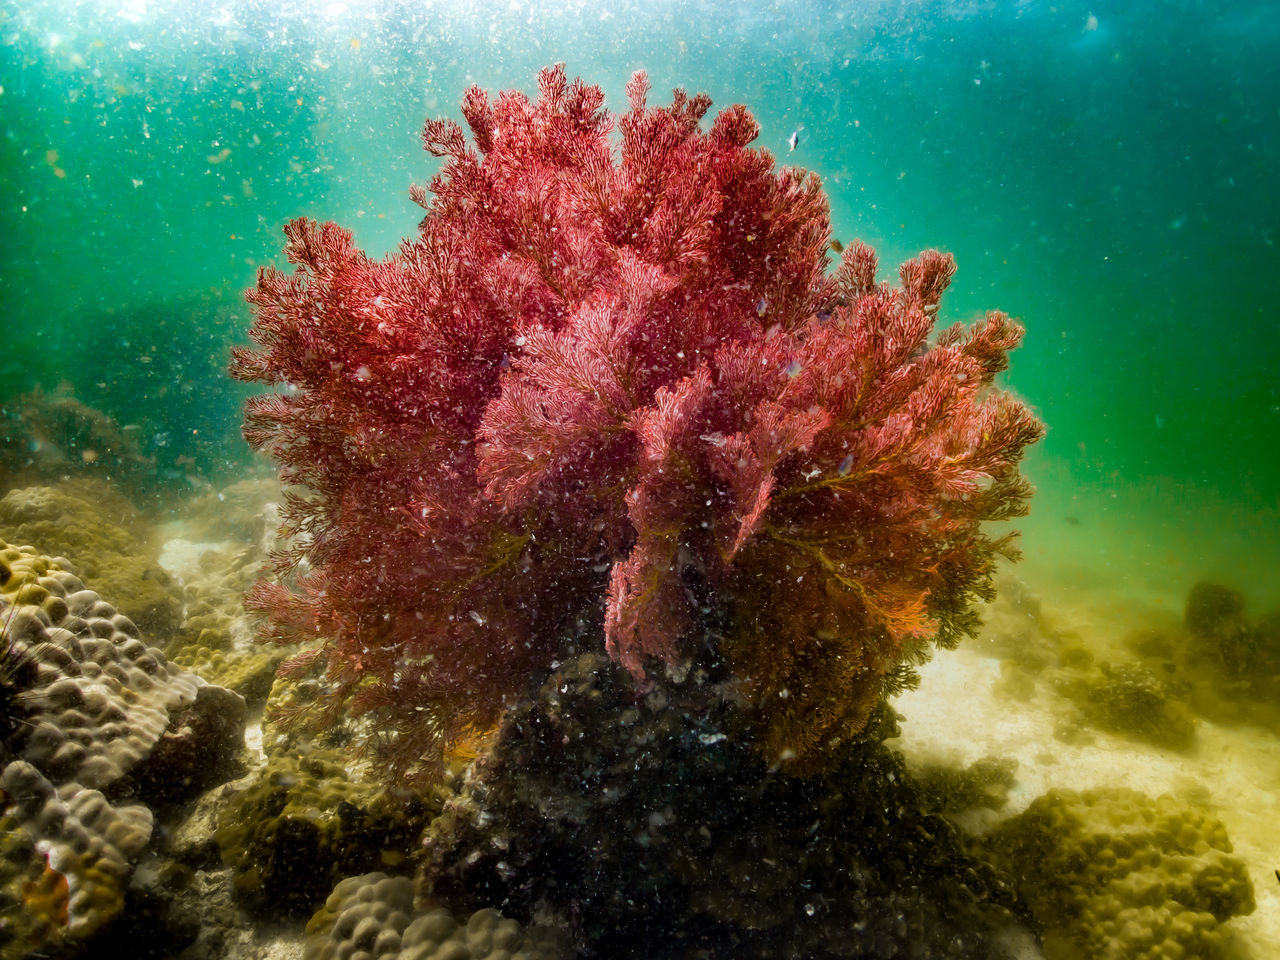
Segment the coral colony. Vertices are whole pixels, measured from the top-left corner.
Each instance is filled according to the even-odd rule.
[[[379,262],[354,248],[350,231],[300,218],[286,226],[291,274],[265,268],[252,292],[254,348],[236,351],[233,374],[278,388],[249,402],[245,437],[277,458],[288,495],[283,528],[293,544],[248,602],[266,615],[270,640],[310,644],[285,670],[324,666],[329,682],[321,719],[371,714],[393,770],[430,769],[452,746],[492,727],[512,700],[572,645],[601,644],[645,689],[657,666],[708,662],[730,679],[741,729],[769,762],[798,773],[819,769],[834,748],[860,730],[880,697],[907,681],[932,642],[948,648],[977,625],[970,600],[988,595],[996,556],[1012,554],[1010,535],[992,537],[983,523],[1023,515],[1030,491],[1016,465],[1043,428],[1024,404],[991,386],[1024,331],[1002,312],[930,335],[955,262],[932,250],[900,266],[900,288],[878,281],[875,253],[851,243],[831,271],[829,208],[818,178],[749,147],[760,128],[742,105],[725,109],[703,130],[710,98],[677,90],[669,107],[649,107],[643,73],[628,84],[629,111],[616,118],[603,108],[603,93],[555,67],[540,73],[538,97],[469,89],[461,107],[472,137],[449,119],[425,124],[425,149],[447,160],[439,176],[412,198],[427,210],[416,237]]]

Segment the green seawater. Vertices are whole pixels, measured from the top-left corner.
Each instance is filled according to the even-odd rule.
[[[1275,601],[1280,538],[1280,393],[1276,279],[1280,274],[1280,5],[1263,2],[796,4],[522,4],[485,14],[466,4],[6,3],[0,6],[0,224],[4,337],[0,374],[7,395],[69,381],[77,397],[122,422],[144,422],[150,448],[215,473],[247,460],[235,431],[242,391],[222,375],[227,345],[244,334],[239,294],[280,251],[280,224],[298,214],[345,223],[369,252],[382,254],[413,229],[420,211],[407,200],[408,184],[428,180],[436,165],[417,139],[425,116],[454,115],[466,84],[531,90],[536,69],[555,60],[604,87],[615,109],[632,70],[647,69],[657,97],[676,85],[751,107],[763,126],[760,144],[824,177],[839,238],[861,237],[878,248],[885,268],[929,245],[954,251],[961,268],[945,308],[957,320],[995,306],[1022,318],[1029,331],[1007,381],[1039,408],[1051,431],[1028,465],[1040,489],[1026,548],[1143,583],[1225,577],[1262,604]]]
[[[407,196],[440,168],[420,147],[424,118],[454,116],[467,86],[534,91],[537,70],[554,62],[605,90],[611,109],[625,110],[624,86],[635,69],[648,71],[656,104],[675,86],[711,94],[715,107],[744,103],[761,123],[760,147],[822,176],[839,240],[863,239],[879,251],[882,276],[927,246],[954,252],[960,270],[943,304],[943,321],[969,321],[995,307],[1020,318],[1028,332],[1003,382],[1033,405],[1049,429],[1025,465],[1038,490],[1021,528],[1024,560],[1013,572],[1059,613],[1059,627],[1105,642],[1156,622],[1178,624],[1191,585],[1207,579],[1241,591],[1251,620],[1280,606],[1280,5],[1276,0],[1131,0],[694,2],[542,3],[87,0],[0,1],[0,408],[12,416],[23,393],[60,390],[126,426],[155,465],[157,494],[168,503],[270,467],[239,438],[242,401],[252,391],[225,375],[229,347],[244,342],[251,316],[241,296],[263,264],[281,264],[282,224],[297,215],[339,221],[369,253],[381,256],[414,231],[422,213]],[[1276,799],[1274,729],[1262,743],[1215,732],[1201,756],[1239,751],[1242,787],[1207,765],[1181,768],[1228,802],[1232,791],[1254,791],[1228,818],[1259,891],[1258,942],[1276,929]],[[942,653],[915,704],[917,717],[939,708],[939,730],[1001,715],[927,700],[948,669]],[[1116,771],[1149,767],[1141,750],[1114,761]]]

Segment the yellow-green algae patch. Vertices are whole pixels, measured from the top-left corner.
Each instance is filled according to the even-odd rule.
[[[88,480],[56,487],[37,486],[11,490],[0,501],[0,537],[17,545],[31,544],[42,553],[68,557],[87,586],[106,597],[154,643],[161,646],[181,622],[182,604],[176,587],[148,544],[150,526],[126,500],[106,486]]]
[[[342,878],[375,870],[408,870],[418,834],[441,808],[442,790],[423,798],[369,777],[368,767],[340,745],[342,730],[328,732],[328,742],[319,742],[307,732],[276,722],[282,713],[288,715],[298,700],[298,689],[311,683],[277,679],[268,702],[263,728],[265,764],[227,796],[219,810],[214,837],[224,863],[232,868],[234,892],[240,901],[255,909],[274,912],[298,912],[316,908]]]

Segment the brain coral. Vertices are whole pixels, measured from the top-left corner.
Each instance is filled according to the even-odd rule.
[[[0,892],[0,904],[10,918],[17,914],[17,922],[0,926],[0,956],[27,956],[22,947],[88,939],[118,915],[124,906],[124,893],[135,859],[147,845],[152,829],[152,815],[144,805],[112,806],[100,791],[71,786],[57,789],[33,766],[25,761],[13,761],[0,772]]]
[[[481,909],[461,923],[444,907],[416,907],[412,882],[405,878],[392,878],[380,872],[345,879],[335,887],[322,910],[308,923],[305,960],[445,960],[551,960],[560,955],[556,948],[538,943],[526,935],[519,924],[492,909]]]
[[[160,651],[142,642],[135,624],[83,584],[64,560],[40,556],[31,549],[0,544],[0,574],[5,620],[4,634],[12,657],[23,662],[27,677],[22,701],[26,730],[21,747],[22,756],[57,782],[74,781],[86,787],[101,788],[117,780],[149,753],[169,725],[171,714],[194,703],[203,681],[170,664]]]
[[[1001,825],[988,839],[990,849],[1018,880],[1019,889],[1043,931],[1045,950],[1050,960],[1218,960],[1226,957],[1223,922],[1255,910],[1252,886],[1242,863],[1230,855],[1232,848],[1222,823],[1202,810],[1168,796],[1152,799],[1133,790],[1117,788],[1084,791],[1054,790],[1034,801],[1025,812]]]

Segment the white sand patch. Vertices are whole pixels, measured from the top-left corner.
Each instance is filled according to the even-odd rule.
[[[165,540],[159,556],[159,562],[169,574],[184,583],[196,578],[200,572],[200,559],[206,552],[225,550],[233,545],[223,542],[197,542],[178,537]]]
[[[1244,956],[1259,960],[1276,956],[1280,938],[1280,886],[1273,871],[1280,866],[1280,739],[1275,732],[1248,727],[1227,728],[1201,721],[1194,748],[1186,754],[1167,751],[1092,729],[1092,744],[1065,744],[1053,735],[1063,716],[1053,710],[1053,696],[1041,689],[1030,703],[1005,701],[996,691],[1001,661],[965,648],[940,653],[921,670],[922,682],[918,690],[905,692],[893,704],[904,716],[901,739],[891,742],[914,764],[967,765],[986,756],[1016,759],[1016,782],[1001,816],[1014,816],[1052,787],[1080,790],[1106,786],[1124,786],[1155,796],[1166,792],[1210,807],[1226,826],[1236,854],[1248,865],[1258,907],[1252,915],[1230,921]]]

